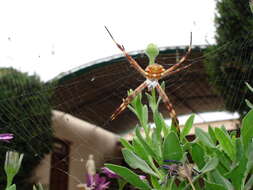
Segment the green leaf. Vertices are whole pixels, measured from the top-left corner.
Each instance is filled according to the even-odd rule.
[[[119,190],[123,190],[125,186],[127,183],[127,181],[121,178],[119,178],[118,180],[117,178],[119,189]]]
[[[235,131],[231,131],[230,136],[231,138],[235,138],[236,140],[237,136],[236,138],[237,134],[237,131],[233,130]]]
[[[253,92],[253,89],[249,83],[245,82],[246,85],[251,92]],[[252,4],[252,3],[251,2],[251,4]]]
[[[40,184],[33,185],[33,190],[43,190],[43,188],[42,184],[38,183]]]
[[[239,161],[241,160],[244,155],[244,151],[245,152],[243,148],[242,142],[240,138],[237,138],[236,141],[236,160]]]
[[[123,156],[125,160],[128,164],[128,165],[134,169],[139,169],[146,173],[147,173],[156,177],[159,177],[149,166],[146,162],[139,157],[131,151],[127,149],[124,149],[122,150]]]
[[[211,148],[215,148],[215,146],[211,139],[210,135],[202,130],[201,128],[195,128],[195,134],[202,143],[206,146]]]
[[[12,185],[5,190],[16,190],[16,185],[14,184]]]
[[[148,109],[147,105],[145,105],[143,106],[142,115],[142,121],[145,126],[148,122]]]
[[[152,134],[152,148],[157,155],[159,155],[159,157],[162,157],[161,146],[161,134],[159,137],[154,131]]]
[[[205,180],[205,186],[207,190],[225,190],[227,189],[223,186],[222,185],[213,183]]]
[[[151,182],[154,188],[156,189],[160,189],[161,186],[157,178],[153,176],[151,176],[150,180],[151,178]]]
[[[185,179],[184,181],[180,182],[179,186],[177,186],[179,187],[174,189],[178,190],[182,190],[185,189],[186,185],[189,184],[190,185],[188,181],[187,183]],[[174,190],[173,188],[172,190]],[[175,184],[175,183],[174,182],[174,184]],[[188,189],[189,189],[189,188],[188,187]]]
[[[228,179],[227,179],[220,174],[218,170],[213,170],[212,172],[211,170],[211,175],[214,181],[214,183],[219,184],[225,187],[226,189],[227,190],[235,190],[233,186]]]
[[[246,184],[245,185],[244,190],[251,190],[253,186],[253,174],[252,174],[249,179],[248,179]]]
[[[187,152],[191,150],[192,146],[192,143],[188,141],[185,139],[184,138],[183,142],[181,140],[181,143],[183,143],[182,147],[183,152]]]
[[[230,136],[228,132],[227,131],[227,130],[223,124],[220,128],[220,129],[224,131],[225,135]]]
[[[133,143],[134,151],[132,150],[134,152],[143,159],[146,160],[148,160],[148,154],[145,149],[142,145],[137,137],[134,137],[132,143]]]
[[[152,137],[153,141],[153,150],[155,150],[157,154],[158,153],[160,157],[161,155],[161,151],[162,135],[163,123],[163,119],[160,113],[156,110],[153,114],[154,121],[155,123],[155,127],[153,131]]]
[[[208,133],[210,136],[212,140],[213,144],[216,144],[217,141],[214,130],[211,126],[208,126]]]
[[[236,157],[236,152],[234,144],[233,144],[231,139],[229,135],[225,133],[222,129],[216,128],[215,129],[215,135],[220,144],[220,145],[225,153],[227,154],[232,161],[234,161]]]
[[[182,159],[183,153],[182,148],[179,141],[178,137],[175,132],[170,132],[165,139],[163,145],[163,160],[175,160],[180,161]]]
[[[222,166],[223,167],[226,169],[226,172],[230,170],[231,168],[231,161],[230,159],[224,151],[220,151],[219,149],[215,149],[215,154],[216,152],[217,157],[219,160],[219,162]]]
[[[138,113],[136,112],[134,107],[130,105],[127,106],[129,110],[133,112],[137,117],[139,119]]]
[[[244,150],[247,150],[248,145],[251,141],[253,136],[253,110],[249,111],[247,115],[243,118],[242,125],[241,134],[241,138],[244,146]]]
[[[154,113],[154,120],[156,128],[155,126],[155,132],[157,137],[161,137],[161,133],[162,129],[163,126],[162,121],[163,118],[162,118],[160,113],[157,111]]]
[[[250,109],[253,109],[253,104],[247,99],[245,99],[245,101],[247,105]]]
[[[252,170],[253,166],[253,159],[250,158],[253,158],[253,142],[251,142],[248,147],[248,150],[246,152],[246,158],[248,158],[247,167],[247,174],[246,175]]]
[[[142,136],[140,132],[140,131],[139,127],[136,127],[135,132],[135,134],[139,140],[142,145],[151,157],[153,157],[158,163],[162,163],[162,159],[158,156],[160,155],[155,154],[155,152],[153,150],[147,143]]]
[[[205,164],[205,160],[204,158],[205,154],[204,150],[199,144],[195,143],[193,144],[192,145],[192,151],[191,149],[192,155],[191,153],[192,157],[193,160],[195,164],[196,163],[199,169],[202,169],[203,168]]]
[[[137,117],[141,124],[141,125],[145,125],[144,120],[147,116],[145,112],[145,109],[141,101],[142,99],[142,94],[140,93],[132,100],[131,105],[128,105],[128,107],[132,112],[136,114]],[[128,95],[132,94],[133,92],[134,91],[130,90],[128,91]],[[146,126],[141,126],[144,127]]]
[[[210,159],[200,171],[202,174],[206,173],[215,169],[217,166],[219,162],[218,158],[210,158]]]
[[[105,166],[111,170],[116,173],[131,184],[135,187],[140,189],[143,190],[151,190],[151,188],[149,184],[145,181],[140,179],[140,177],[133,172],[127,168],[122,166],[119,166],[111,164],[105,164]]]
[[[148,93],[146,93],[146,95],[148,99],[149,103],[149,107],[150,107],[153,113],[155,113],[157,110],[157,106],[155,98]]]
[[[240,161],[238,165],[231,170],[225,177],[231,179],[231,181],[236,190],[240,190],[242,189],[244,184],[243,185],[243,180],[246,173],[246,170],[247,160],[244,155],[244,157],[240,160]]]
[[[130,150],[134,151],[134,149],[132,145],[126,140],[124,138],[120,138],[119,140],[124,147]]]
[[[193,126],[193,122],[194,122],[195,115],[194,114],[190,116],[187,120],[182,131],[180,135],[180,139],[182,140],[185,136],[189,134],[190,131]]]
[[[160,117],[161,115],[161,120],[162,124],[161,122],[162,126],[162,129],[164,137],[165,137],[169,134],[170,130],[166,123],[164,118],[163,117],[161,113]]]
[[[143,118],[142,117],[143,111],[142,113],[143,109],[143,107],[142,109],[143,105],[141,101],[142,98],[141,93],[136,97],[135,107],[134,107],[140,118],[139,119]]]
[[[252,1],[249,1],[249,4],[251,12],[253,13],[253,5]]]

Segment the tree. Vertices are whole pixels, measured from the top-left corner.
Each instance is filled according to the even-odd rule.
[[[6,151],[11,150],[15,150],[21,153],[24,153],[24,159],[20,171],[14,180],[19,190],[28,190],[32,189],[32,185],[28,180],[32,174],[33,170],[40,162],[43,157],[51,150],[53,137],[53,131],[51,127],[51,123],[52,109],[50,103],[50,99],[52,92],[52,88],[44,83],[40,81],[39,77],[35,75],[31,76],[25,73],[22,73],[12,68],[0,68],[0,120],[1,134],[6,132],[14,134],[14,138],[8,143],[1,144],[0,155],[0,163],[4,163],[5,158],[4,156]],[[4,189],[6,182],[3,167],[0,167],[0,189]]]
[[[216,45],[208,47],[205,53],[206,58],[205,63],[210,81],[221,95],[224,98],[226,109],[233,112],[236,111],[240,113],[240,115],[244,115],[248,109],[244,101],[245,98],[252,100],[252,96],[246,87],[245,82],[247,82],[252,85],[253,83],[252,77],[253,65],[253,58],[252,54],[253,46],[253,17],[250,9],[248,0],[243,0],[239,1],[235,0],[219,0],[216,5],[217,13],[215,17],[216,35],[215,37],[216,41]]]

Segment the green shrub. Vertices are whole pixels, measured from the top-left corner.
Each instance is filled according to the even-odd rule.
[[[22,73],[12,68],[2,68],[0,71],[0,118],[1,134],[6,132],[14,134],[14,139],[9,143],[1,144],[0,155],[0,163],[4,163],[5,156],[5,152],[9,150],[14,150],[25,154],[25,156],[20,171],[15,178],[14,182],[20,190],[27,190],[32,189],[32,185],[28,181],[29,177],[31,177],[33,169],[39,164],[41,160],[51,149],[53,136],[53,132],[51,126],[51,116],[52,116],[50,103],[50,99],[52,92],[52,86],[46,86],[36,75],[30,76],[26,73]],[[3,189],[6,183],[3,169],[1,167],[0,172],[0,189]]]
[[[247,92],[244,83],[246,80],[249,84],[253,85],[252,77],[253,69],[252,63],[253,59],[252,53],[253,45],[252,41],[253,37],[253,19],[248,0],[221,0],[217,2],[217,7],[216,5],[217,13],[215,19],[216,33],[215,37],[217,44],[209,47],[205,52],[206,61],[205,62],[210,81],[223,98],[225,102],[226,110],[239,112],[242,116],[246,114],[248,109],[244,103],[244,99],[247,98],[252,101],[253,95]]]

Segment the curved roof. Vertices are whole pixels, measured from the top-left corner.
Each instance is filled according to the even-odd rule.
[[[98,60],[85,64],[68,72],[62,74],[55,78],[59,81],[54,98],[54,108],[68,113],[114,132],[121,133],[135,126],[137,120],[133,113],[128,110],[126,110],[114,120],[110,122],[110,116],[114,111],[122,102],[122,98],[126,97],[127,90],[134,89],[145,80],[136,70],[132,68],[122,54]],[[186,64],[193,63],[188,69],[175,74],[169,77],[165,78],[166,92],[174,106],[178,115],[211,111],[215,111],[224,108],[222,99],[214,92],[208,83],[203,63],[203,52],[206,46],[194,46]],[[160,54],[155,61],[167,68],[176,63],[176,58],[181,57],[186,51],[187,47],[182,46],[178,47],[168,47],[160,48]],[[143,50],[129,53],[144,69],[147,65],[148,60]],[[164,116],[168,118],[168,113],[161,102],[160,109]],[[145,97],[143,95],[145,103]]]

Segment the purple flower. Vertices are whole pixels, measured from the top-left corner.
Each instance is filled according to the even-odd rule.
[[[89,188],[91,190],[104,190],[108,188],[110,183],[111,182],[106,182],[106,178],[104,177],[100,177],[99,174],[94,174],[96,175],[87,175],[87,181],[86,185],[88,189]]]
[[[142,175],[139,175],[139,178],[142,180],[146,179],[146,176]]]
[[[114,172],[106,167],[103,167],[102,169],[102,173],[106,174],[108,176],[106,177],[112,178],[114,178],[117,179],[121,177],[119,176]],[[142,180],[146,179],[146,176],[142,175],[141,175],[138,177]]]
[[[7,133],[2,133],[4,134],[0,134],[0,141],[10,142],[8,141],[10,140],[13,138],[13,134]]]
[[[119,178],[119,176],[114,172],[106,167],[103,167],[102,169],[102,173],[106,174],[109,178]]]

